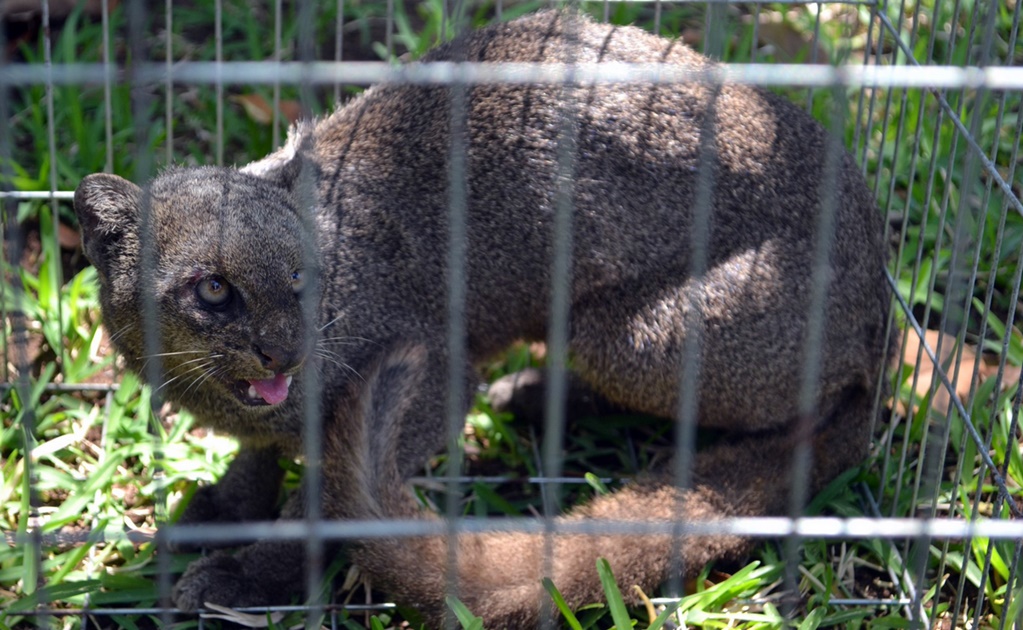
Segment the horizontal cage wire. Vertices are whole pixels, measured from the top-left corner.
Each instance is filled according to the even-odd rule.
[[[536,609],[569,627],[660,627],[671,614],[676,627],[880,627],[1003,628],[1023,626],[1020,571],[1023,465],[1018,418],[1023,397],[1023,335],[1016,320],[1023,267],[1023,64],[1019,1],[948,0],[836,2],[626,1],[569,3],[598,22],[633,26],[676,40],[720,62],[707,68],[649,63],[414,61],[456,35],[540,11],[547,3],[429,0],[171,3],[33,0],[0,4],[0,205],[3,215],[3,381],[0,385],[0,519],[7,545],[0,547],[0,627],[219,627],[225,621],[252,627],[427,627],[446,604],[449,627],[473,627],[473,615],[500,608],[505,593],[491,586],[480,600],[458,579],[460,540],[540,540],[540,574],[556,578],[538,589]],[[340,514],[332,498],[345,493],[333,472],[339,447],[333,417],[376,408],[335,410],[334,368],[358,394],[387,382],[420,383],[398,371],[345,365],[346,344],[387,344],[316,318],[315,291],[298,290],[297,329],[313,330],[317,369],[303,370],[298,451],[263,461],[268,508],[243,522],[176,522],[251,453],[223,431],[207,428],[172,397],[174,358],[163,350],[164,316],[154,290],[140,289],[138,359],[114,352],[126,332],[103,323],[98,272],[86,258],[75,210],[75,189],[88,173],[113,173],[141,185],[175,166],[247,165],[279,149],[300,121],[324,118],[374,84],[444,90],[448,141],[424,140],[407,131],[409,144],[444,156],[444,181],[421,186],[424,200],[439,185],[446,196],[442,278],[434,300],[445,342],[429,356],[445,393],[435,406],[443,435],[437,455],[405,479],[433,521],[406,514]],[[583,160],[586,95],[600,90],[668,92],[701,85],[721,104],[730,86],[760,86],[796,104],[827,128],[806,280],[806,335],[791,400],[799,402],[793,444],[778,452],[791,476],[783,508],[767,516],[724,511],[709,518],[687,518],[677,497],[668,520],[642,514],[560,519],[555,515],[643,485],[653,468],[668,469],[675,490],[693,486],[701,452],[738,436],[696,433],[698,387],[716,378],[710,367],[752,371],[759,352],[710,361],[700,348],[706,329],[680,344],[675,423],[643,417],[579,390],[572,337],[577,300],[573,253],[583,239],[573,186],[591,176]],[[562,99],[552,124],[549,289],[538,286],[550,316],[537,338],[518,342],[477,367],[484,383],[477,392],[462,367],[475,357],[470,234],[475,228],[474,148],[467,146],[477,88],[533,90]],[[830,292],[842,292],[828,266],[841,216],[842,150],[864,177],[884,222],[890,304],[884,334],[894,348],[887,369],[874,374],[870,454],[817,493],[812,484],[815,382],[825,375],[823,340],[843,325],[826,307]],[[225,548],[255,554],[275,543],[306,562],[289,579],[311,596],[285,605],[179,608],[174,584],[189,566],[217,562]],[[621,566],[587,566],[598,594],[569,606],[558,599],[557,544],[579,538],[623,547],[655,539],[675,578],[647,593],[605,573]],[[709,148],[719,132],[712,123],[697,123],[687,273],[699,279],[716,264],[708,247],[716,182],[726,177]],[[419,540],[442,540],[432,564],[386,570],[440,580],[445,602],[406,601],[346,552],[380,540],[383,549],[413,549]],[[751,539],[752,550],[679,580],[687,544],[712,546],[725,539]],[[528,406],[505,411],[500,388],[543,373],[545,379]],[[316,176],[302,166],[294,184],[295,214],[310,228]],[[159,278],[161,246],[142,234],[137,277]],[[389,427],[381,422],[356,439],[373,462]],[[472,572],[512,585],[516,556]],[[213,370],[209,357],[184,360],[197,389]],[[295,253],[303,268],[315,268],[316,242],[310,237]],[[291,379],[249,390],[250,398],[287,394]],[[684,309],[687,327],[701,310],[691,295]],[[278,348],[255,348],[267,362],[278,361]],[[331,277],[292,278],[318,288]],[[641,511],[662,513],[655,496]],[[486,305],[513,314],[515,303]]]

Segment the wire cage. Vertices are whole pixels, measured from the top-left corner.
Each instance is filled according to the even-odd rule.
[[[706,570],[696,583],[671,585],[648,605],[676,611],[679,626],[1013,627],[1023,624],[1020,572],[1023,469],[1018,421],[1022,394],[1023,337],[1016,322],[1023,254],[1023,157],[1023,57],[1019,1],[931,0],[820,2],[585,2],[576,7],[602,21],[637,25],[681,40],[722,63],[701,76],[651,67],[398,65],[463,30],[542,9],[543,2],[349,1],[167,3],[38,1],[0,4],[0,206],[3,210],[3,380],[0,402],[0,518],[7,543],[0,551],[0,626],[147,627],[173,623],[216,624],[218,616],[237,623],[384,627],[405,614],[369,589],[354,590],[359,574],[331,557],[303,578],[320,597],[304,605],[184,614],[170,604],[171,584],[197,554],[170,553],[170,543],[299,540],[312,559],[332,541],[490,530],[554,532],[551,518],[490,518],[497,514],[526,516],[535,504],[546,514],[638,473],[654,452],[684,448],[635,419],[617,416],[590,426],[550,393],[544,425],[513,430],[481,397],[466,422],[458,401],[472,392],[449,393],[449,451],[413,480],[423,501],[441,506],[444,521],[324,521],[315,500],[302,521],[170,526],[197,487],[222,475],[236,446],[226,437],[192,424],[189,413],[161,402],[159,366],[140,376],[124,370],[100,321],[96,275],[82,255],[71,202],[80,178],[103,170],[142,183],[170,164],[246,164],[281,146],[290,122],[327,113],[366,86],[384,81],[456,86],[524,81],[543,84],[698,81],[760,85],[784,94],[827,125],[860,167],[886,220],[892,302],[888,334],[897,350],[876,413],[870,458],[789,517],[746,517],[685,524],[687,534],[749,535],[760,543],[747,565]],[[548,360],[552,390],[565,386],[566,290],[552,292],[554,316],[546,344],[520,344],[483,371],[489,379]],[[295,489],[301,466],[316,483],[322,451],[316,413],[309,412],[303,463],[287,462],[286,484]],[[450,289],[449,354],[465,356],[457,290]],[[657,533],[634,523],[609,525],[633,536]],[[452,225],[464,224],[466,208],[452,197]],[[587,618],[610,626],[609,604]],[[465,270],[454,264],[452,287],[465,283]],[[453,261],[463,246],[452,228]]]

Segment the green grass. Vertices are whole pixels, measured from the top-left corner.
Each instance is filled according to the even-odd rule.
[[[67,202],[26,201],[4,206],[26,235],[38,237],[25,266],[5,264],[3,289],[5,389],[0,400],[0,525],[5,534],[109,531],[112,540],[40,547],[25,543],[0,547],[0,627],[32,623],[24,614],[35,607],[149,606],[159,604],[159,562],[153,543],[117,539],[126,529],[149,533],[201,484],[221,475],[236,447],[231,439],[195,428],[187,411],[152,408],[151,391],[119,367],[100,322],[95,275],[73,247],[58,244],[58,223],[74,227],[73,211]],[[884,211],[899,215],[899,249],[893,264],[900,292],[929,327],[936,328],[949,287],[951,229],[959,219],[979,257],[965,259],[969,273],[977,269],[966,342],[997,360],[1003,352],[1011,367],[1023,364],[1023,338],[1016,327],[1006,329],[1023,238],[1023,217],[1003,209],[1002,196],[986,192],[987,178],[965,168],[966,144],[956,138],[932,97],[917,90],[875,90],[871,115],[851,88],[842,97],[849,106],[843,129],[847,145],[865,145],[866,170]],[[560,607],[566,625],[573,628],[658,627],[672,608],[689,627],[905,627],[903,609],[833,606],[834,598],[892,594],[888,571],[911,570],[921,558],[902,558],[892,540],[805,541],[794,585],[787,584],[781,547],[765,542],[747,565],[727,574],[706,570],[681,601],[663,609],[629,608],[609,581],[603,601],[573,612]],[[73,189],[82,176],[108,167],[104,94],[101,86],[58,86],[53,89],[54,119],[48,121],[45,88],[32,86],[14,90],[7,127],[13,151],[0,170],[14,190]],[[129,178],[142,178],[164,164],[169,136],[173,163],[214,163],[217,152],[217,93],[211,86],[173,90],[171,135],[166,127],[162,88],[155,88],[140,111],[128,85],[114,85],[111,94],[112,171]],[[928,493],[915,493],[913,472],[924,464],[920,447],[946,418],[915,397],[916,412],[886,426],[874,460],[839,480],[814,501],[809,514],[865,515],[857,483],[883,489],[884,513],[914,516],[932,508]],[[1018,617],[1023,597],[1006,604],[1012,544],[993,545],[977,540],[931,542],[921,554],[930,571],[925,602],[933,619],[951,615],[956,593],[966,592],[965,608],[949,623],[955,627],[976,614],[982,627]],[[628,416],[583,425],[566,436],[566,471],[591,482],[561,487],[566,506],[607,490],[599,479],[632,475],[671,442],[662,428]],[[536,476],[535,438],[529,428],[491,411],[482,400],[467,419],[467,472]],[[990,475],[978,468],[978,451],[955,412],[948,423],[950,461],[958,461],[932,492],[945,512],[962,518],[995,517]],[[915,57],[927,58],[930,25],[938,24],[931,57],[941,63],[963,63],[978,37],[967,39],[972,1],[954,16],[951,3],[910,2],[906,16],[891,4],[888,16],[909,34],[913,12],[928,17],[912,47]],[[1014,494],[1023,483],[1018,430],[1012,423],[1012,397],[988,378],[967,404],[996,464],[1006,463]],[[1002,113],[995,95],[949,92],[951,106],[977,119],[977,138],[1006,176],[1012,166],[1021,97],[1016,93]],[[232,86],[225,91],[222,135],[224,162],[242,164],[271,150],[273,129],[249,117],[233,97],[256,94],[272,103],[273,88]],[[240,0],[224,0],[224,59],[271,59],[272,15]],[[857,62],[864,53],[869,12],[856,6],[838,8],[819,24],[820,46],[831,62]],[[465,514],[523,516],[539,501],[539,489],[530,483],[477,484],[466,487]],[[418,56],[440,38],[441,0],[416,4],[396,3],[396,52]],[[171,42],[174,59],[213,60],[211,12],[199,4],[175,7]],[[100,22],[76,11],[57,33],[52,52],[55,63],[100,61]],[[712,33],[724,60],[745,61],[753,49],[750,6],[715,8],[726,19]],[[760,15],[789,35],[809,41],[818,24],[810,6],[766,5]],[[690,37],[696,47],[704,45],[704,8],[681,4],[662,13],[662,33]],[[837,99],[831,90],[780,90],[825,120]],[[993,49],[1003,59],[1014,52],[1007,49],[1012,17],[1008,2],[996,6]],[[609,6],[614,22],[652,25],[652,6],[623,2]],[[526,347],[517,347],[487,371],[491,379],[536,362]],[[317,42],[332,43],[335,3],[325,3],[315,25]],[[898,487],[879,477],[883,451],[909,470]],[[759,62],[805,60],[810,47],[784,54],[773,44],[757,51]],[[400,614],[345,618],[345,627],[389,628]],[[384,2],[346,2],[347,17],[384,16]],[[296,14],[288,7],[282,29],[286,58],[295,58]],[[123,6],[111,14],[117,59],[125,60]],[[386,50],[364,25],[345,35],[380,55]],[[115,392],[63,391],[58,386],[86,382],[119,383]],[[111,617],[113,627],[151,627],[159,622],[146,615]],[[896,381],[896,398],[909,405],[913,367],[904,368]],[[27,62],[40,64],[45,54],[40,40],[24,44],[18,52]],[[505,19],[540,6],[535,1],[504,8]],[[26,346],[10,343],[21,321],[13,314],[24,313]],[[14,372],[22,346],[31,351],[29,371]],[[329,111],[331,95],[318,92],[312,111]],[[78,615],[45,622],[72,629],[82,623]],[[465,18],[475,25],[489,18],[483,5]],[[163,59],[164,41],[154,41],[148,53],[153,60]],[[300,614],[275,619],[276,628],[301,623]],[[169,568],[179,572],[192,556],[174,555]],[[458,610],[463,627],[474,627],[472,611]],[[915,157],[905,147],[919,135],[921,148]],[[282,87],[282,99],[297,99],[297,88]],[[153,156],[152,165],[134,161],[140,152]],[[606,580],[611,568],[599,565],[592,570]],[[986,596],[983,609],[973,608],[981,588]],[[587,8],[600,17],[604,7],[596,2]],[[558,585],[545,585],[556,604]]]

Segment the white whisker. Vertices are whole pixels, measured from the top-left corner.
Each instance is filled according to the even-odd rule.
[[[134,324],[129,323],[122,327],[118,330],[116,332],[110,333],[110,339],[111,343],[113,343],[126,333]]]
[[[164,381],[161,385],[153,390],[154,395],[166,386],[196,370],[202,370],[207,368],[215,362],[211,359],[204,363],[193,366],[184,372]]]
[[[318,327],[317,332],[321,332],[341,319],[342,319],[343,316],[338,316],[328,322],[319,328]]]
[[[204,350],[187,350],[185,351],[154,353],[156,354],[137,356],[136,359],[139,360],[180,355],[189,354],[197,354],[204,353]]]
[[[321,349],[316,349],[315,354],[316,356],[324,361],[329,362],[354,375],[364,382],[366,381],[363,376],[357,370],[340,359],[339,356],[332,352]]]
[[[196,377],[183,393],[183,396],[187,395],[191,390],[197,393],[202,384],[214,376],[227,371],[227,366],[219,366],[206,370]]]
[[[206,359],[213,360],[220,359],[225,355],[219,354],[211,354],[206,356],[197,358],[183,362],[173,367],[177,368]]]

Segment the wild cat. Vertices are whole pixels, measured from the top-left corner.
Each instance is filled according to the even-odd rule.
[[[661,470],[573,510],[563,518],[660,522],[787,513],[792,452],[802,438],[812,447],[811,492],[861,460],[868,447],[871,405],[889,348],[884,338],[888,304],[882,219],[854,162],[843,154],[830,181],[825,172],[829,134],[807,114],[776,94],[747,86],[676,85],[608,84],[572,88],[546,85],[476,85],[465,90],[466,262],[464,392],[479,381],[474,367],[518,339],[545,339],[550,315],[553,226],[561,180],[558,153],[563,111],[574,117],[569,348],[578,377],[618,406],[671,420],[678,411],[683,347],[696,326],[701,334],[696,407],[699,426],[720,430],[726,437],[694,455],[691,486],[680,488]],[[300,455],[306,382],[317,358],[324,432],[324,511],[329,518],[429,518],[403,487],[444,444],[448,376],[446,288],[452,93],[448,87],[388,84],[374,87],[324,119],[296,125],[283,149],[244,168],[174,168],[140,188],[113,175],[90,175],[74,196],[87,254],[100,274],[103,313],[129,366],[143,374],[144,334],[140,318],[143,282],[155,297],[167,397],[190,410],[200,422],[238,435],[242,448],[223,481],[196,494],[184,520],[229,522],[273,518],[282,475],[277,459]],[[713,63],[676,41],[562,12],[547,11],[466,34],[426,55],[422,61],[531,62],[657,62],[703,69]],[[745,554],[748,540],[722,536],[683,540],[677,563],[664,536],[556,536],[550,576],[571,606],[601,597],[594,559],[607,558],[621,584],[651,589],[678,571],[691,576],[708,562]],[[456,568],[459,597],[491,627],[532,625],[542,610],[543,538],[520,533],[462,534]],[[305,552],[301,541],[265,541],[193,562],[174,590],[180,608],[280,603],[302,589]],[[375,585],[439,623],[443,616],[447,543],[442,537],[354,540],[348,551]],[[819,363],[811,436],[798,432],[818,215],[827,199],[835,202]],[[691,246],[701,169],[711,169],[705,272],[694,277]],[[140,264],[144,244],[155,248],[153,274],[144,280]],[[284,517],[302,516],[300,498],[284,508]],[[314,318],[303,317],[303,299],[318,305]],[[317,335],[346,340],[325,349]],[[142,207],[152,214],[143,235]]]

